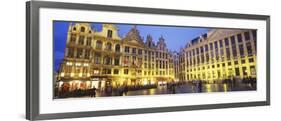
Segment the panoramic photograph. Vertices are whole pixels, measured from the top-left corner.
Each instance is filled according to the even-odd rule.
[[[53,99],[78,98],[92,98],[122,96],[153,95],[160,95],[164,94],[169,95],[189,93],[189,94],[222,92],[224,93],[242,91],[256,91],[257,79],[256,70],[257,64],[256,37],[257,30],[252,29],[220,28],[199,27],[156,25],[130,24],[89,22],[64,21],[53,21]]]

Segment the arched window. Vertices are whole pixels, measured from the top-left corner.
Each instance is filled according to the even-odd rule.
[[[118,44],[116,44],[115,48],[115,52],[120,52],[120,45]]]
[[[106,46],[106,50],[111,50],[111,43],[107,43]]]
[[[76,27],[73,27],[73,31],[76,31]]]
[[[85,27],[81,27],[81,32],[85,32]]]
[[[102,47],[102,43],[99,39],[96,43],[96,49],[100,49],[101,51]]]

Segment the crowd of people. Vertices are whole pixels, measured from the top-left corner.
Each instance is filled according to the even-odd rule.
[[[256,86],[256,79],[254,78],[249,78],[240,79],[236,79],[234,78],[216,81],[208,82],[210,81],[198,80],[194,80],[186,82],[187,81],[177,81],[177,82],[173,80],[164,84],[160,85],[156,84],[152,85],[136,85],[132,86],[122,85],[118,85],[114,87],[112,85],[108,85],[102,88],[98,88],[94,86],[90,89],[86,90],[77,89],[72,91],[62,92],[57,91],[59,90],[55,90],[55,95],[60,98],[73,97],[77,97],[88,96],[92,97],[103,96],[127,96],[129,91],[143,90],[148,89],[156,88],[159,86],[166,86],[168,92],[172,94],[175,94],[179,88],[183,85],[187,85],[191,86],[192,90],[195,92],[204,92],[204,86],[207,84],[219,84],[217,85],[223,84],[227,84],[230,88],[234,88],[238,87],[242,85],[248,85],[249,88],[253,88],[253,90]]]

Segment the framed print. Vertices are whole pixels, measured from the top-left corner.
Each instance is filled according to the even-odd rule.
[[[26,119],[35,120],[100,116],[146,113],[178,111],[256,106],[270,105],[270,17],[266,15],[258,15],[225,13],[194,11],[130,7],[54,2],[28,1],[26,5],[26,59],[26,65],[27,69],[26,76]]]

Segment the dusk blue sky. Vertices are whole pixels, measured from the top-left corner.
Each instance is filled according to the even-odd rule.
[[[211,29],[207,28],[203,28],[185,27],[160,26],[142,25],[137,25],[137,29],[139,30],[141,37],[143,37],[145,42],[147,34],[149,34],[152,36],[153,40],[156,44],[158,40],[161,35],[164,37],[166,43],[169,50],[174,51],[178,51],[182,47],[189,41],[209,31]],[[59,65],[64,56],[64,52],[66,45],[67,33],[70,22],[60,21],[55,21],[54,24],[54,68],[57,72]],[[118,35],[119,33],[120,37],[124,37],[129,31],[133,26],[134,25],[124,24],[116,24],[119,30]],[[102,27],[101,23],[92,23],[92,28],[98,31],[100,31]]]

